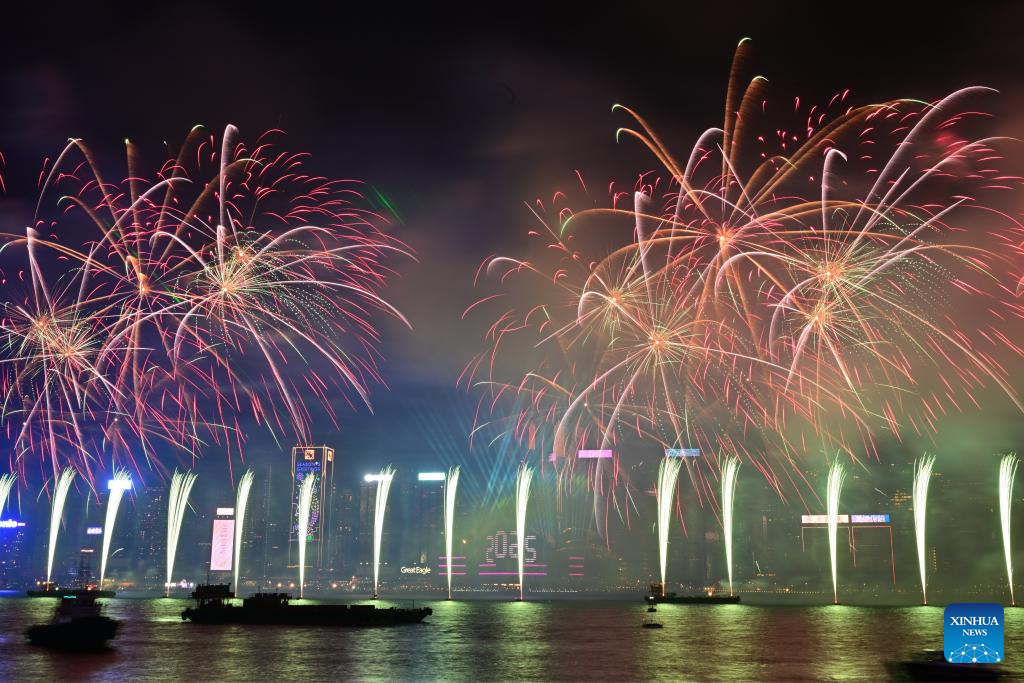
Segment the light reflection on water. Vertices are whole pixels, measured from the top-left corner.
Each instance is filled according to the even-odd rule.
[[[95,680],[118,681],[159,680],[241,680],[265,683],[281,680],[459,680],[474,681],[547,680],[884,680],[884,661],[904,657],[920,648],[942,648],[942,608],[938,607],[772,606],[730,605],[662,605],[650,616],[643,602],[556,601],[519,601],[427,602],[435,611],[428,624],[387,629],[354,630],[192,625],[181,621],[179,612],[189,603],[179,598],[108,600],[108,614],[123,621],[114,652],[83,656],[62,655],[26,646],[22,635],[27,624],[48,621],[56,601],[46,599],[0,598],[0,680]],[[1007,670],[1024,677],[1024,610],[1006,610]],[[665,624],[662,630],[641,629],[641,620],[649,616]]]

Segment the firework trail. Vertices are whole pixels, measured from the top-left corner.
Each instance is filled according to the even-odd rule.
[[[834,604],[838,604],[837,573],[837,541],[839,500],[845,477],[845,471],[843,465],[838,461],[834,461],[828,473],[826,500],[827,504],[829,547],[831,573],[834,595]]]
[[[66,500],[76,473],[70,469],[64,469],[55,481],[52,501],[47,562],[47,569],[46,588],[50,587],[52,583],[52,571],[58,535],[62,521],[62,517]]]
[[[452,576],[453,538],[456,496],[460,472],[459,466],[451,467],[446,475],[444,488],[445,502],[444,513],[447,579],[448,589],[448,599],[452,600]]]
[[[729,584],[730,596],[733,595],[733,511],[735,499],[735,491],[738,473],[741,463],[739,458],[731,457],[726,459],[722,469],[722,509],[726,556]]]
[[[1011,516],[1012,496],[1015,474],[1020,461],[1016,455],[1012,453],[1004,456],[1000,461],[999,478],[999,499],[1001,530],[1009,591],[1012,605],[1016,606],[1013,583],[1013,573],[1011,547]]]
[[[926,549],[926,514],[928,489],[935,459],[933,455],[926,454],[915,461],[914,467],[913,490],[914,524],[923,604],[927,605]]]
[[[372,323],[377,313],[404,319],[380,294],[391,274],[388,258],[409,251],[382,230],[389,220],[362,197],[358,182],[329,179],[304,171],[308,155],[278,148],[274,131],[248,145],[230,125],[220,139],[197,126],[174,157],[166,161],[149,181],[131,142],[127,149],[127,181],[107,182],[88,147],[75,139],[43,170],[35,220],[21,235],[5,234],[2,249],[24,251],[23,291],[4,302],[0,325],[1,416],[14,436],[16,457],[23,462],[31,456],[55,472],[66,464],[91,480],[96,454],[108,452],[134,471],[142,471],[142,456],[163,475],[168,469],[152,456],[157,442],[165,442],[194,457],[210,442],[227,451],[230,462],[244,447],[242,420],[256,420],[277,440],[291,435],[304,442],[316,411],[337,422],[331,398],[340,394],[349,405],[369,404],[370,386],[378,383],[379,336]]]
[[[247,505],[251,488],[254,478],[254,472],[249,468],[239,480],[236,496],[235,518],[234,557],[234,591],[239,592],[239,582],[243,532]]]
[[[378,597],[379,569],[382,538],[385,519],[387,502],[390,489],[395,473],[395,469],[389,465],[383,468],[377,476],[377,482],[374,512],[374,529],[373,562],[374,579],[373,596],[374,600]]]
[[[520,601],[524,600],[525,592],[524,578],[526,534],[527,508],[531,484],[534,472],[533,468],[523,463],[519,469],[516,482],[516,514],[518,557],[517,556],[520,591]]]
[[[1,516],[8,502],[11,492],[16,481],[16,476],[11,473],[5,473],[0,476],[0,514]]]
[[[126,489],[125,483],[131,483],[131,476],[124,468],[115,470],[112,481],[118,483],[109,488],[105,517],[105,523],[103,533],[101,562],[100,579],[99,585],[102,590],[111,542],[119,508]]]
[[[906,99],[856,107],[845,90],[825,102],[773,106],[764,77],[743,81],[751,41],[743,40],[738,47],[727,91],[724,123],[701,132],[692,148],[677,157],[640,114],[616,105],[632,122],[617,131],[617,139],[637,141],[654,155],[659,168],[639,175],[631,185],[608,185],[608,206],[579,178],[579,191],[561,190],[529,204],[538,226],[528,234],[538,247],[527,257],[497,255],[482,263],[477,279],[499,283],[463,315],[498,307],[481,352],[465,367],[461,382],[482,391],[478,422],[503,425],[509,436],[532,448],[550,447],[564,477],[585,466],[595,493],[618,501],[617,487],[629,492],[630,481],[620,474],[606,481],[595,463],[576,462],[579,448],[608,448],[637,439],[739,459],[756,467],[780,496],[811,491],[802,460],[815,451],[879,459],[877,437],[932,436],[945,414],[979,405],[980,390],[996,386],[1022,412],[1024,404],[1013,388],[1008,360],[1019,360],[1024,350],[1012,340],[1024,310],[1015,299],[1024,290],[1020,262],[1024,225],[990,202],[1022,186],[1022,179],[998,168],[1005,140],[976,131],[984,115],[971,103],[992,91],[966,87],[932,103]],[[699,505],[715,510],[714,457],[687,467]],[[621,517],[630,505],[613,504]]]
[[[304,581],[306,562],[306,549],[308,537],[308,526],[310,518],[310,509],[314,492],[316,476],[306,476],[302,482],[299,496],[298,511],[299,569],[300,599],[304,597]]]
[[[666,591],[666,576],[669,535],[677,482],[682,463],[679,458],[665,457],[660,463],[657,486],[657,506],[658,510],[657,525],[659,549],[659,560],[662,594],[664,598]]]
[[[188,498],[197,478],[196,474],[192,472],[181,473],[176,469],[172,476],[168,501],[168,517],[166,559],[166,572],[165,595],[169,597],[171,586],[177,547],[183,519],[188,506]]]

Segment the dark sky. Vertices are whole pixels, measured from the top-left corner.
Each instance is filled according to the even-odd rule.
[[[754,38],[754,65],[770,79],[773,96],[822,95],[850,86],[858,103],[901,97],[934,98],[964,85],[987,84],[1004,91],[995,106],[1011,113],[1024,103],[1024,42],[1018,38],[1024,6],[991,2],[894,10],[896,3],[818,3],[786,9],[775,3],[621,3],[567,10],[521,4],[454,9],[427,3],[411,9],[385,2],[326,8],[283,1],[271,6],[137,3],[106,6],[39,4],[35,16],[6,14],[0,75],[0,147],[7,159],[3,220],[14,220],[34,197],[36,169],[71,136],[83,137],[114,170],[126,136],[138,144],[152,164],[163,160],[163,141],[181,141],[196,122],[218,131],[230,121],[251,137],[271,127],[283,127],[293,148],[314,152],[313,168],[329,176],[365,178],[394,199],[403,220],[396,233],[418,252],[419,263],[401,264],[402,278],[389,289],[389,298],[410,317],[414,333],[384,322],[386,364],[382,367],[392,390],[376,392],[377,417],[353,416],[343,437],[324,431],[360,467],[452,459],[467,421],[454,380],[481,341],[481,327],[459,319],[473,299],[472,274],[486,255],[516,249],[533,223],[523,203],[572,183],[576,169],[600,185],[614,179],[627,184],[655,161],[630,144],[616,145],[613,131],[624,121],[610,111],[612,103],[626,103],[649,118],[670,143],[687,146],[702,129],[720,123],[731,54],[741,36]],[[450,415],[434,435],[425,436],[420,426],[427,415]],[[1021,120],[1010,115],[1001,121],[1008,133],[1024,136]]]

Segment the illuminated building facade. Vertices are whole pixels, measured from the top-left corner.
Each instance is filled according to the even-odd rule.
[[[0,587],[4,589],[18,587],[27,583],[29,577],[28,570],[30,565],[26,561],[26,523],[19,520],[9,519],[0,520]]]
[[[333,490],[333,473],[335,452],[333,447],[323,446],[297,446],[293,448],[291,468],[292,478],[292,489],[289,531],[289,567],[297,566],[298,558],[297,533],[298,529],[299,495],[303,481],[308,477],[315,477],[308,529],[306,556],[310,566],[317,570],[323,569],[326,561],[330,558],[330,539],[334,535],[328,532],[332,527],[330,495]]]

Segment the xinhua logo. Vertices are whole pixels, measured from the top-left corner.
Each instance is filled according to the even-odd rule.
[[[993,603],[953,603],[946,607],[944,613],[944,652],[946,660],[952,663],[998,663],[1004,659],[1004,611],[1001,605]]]

